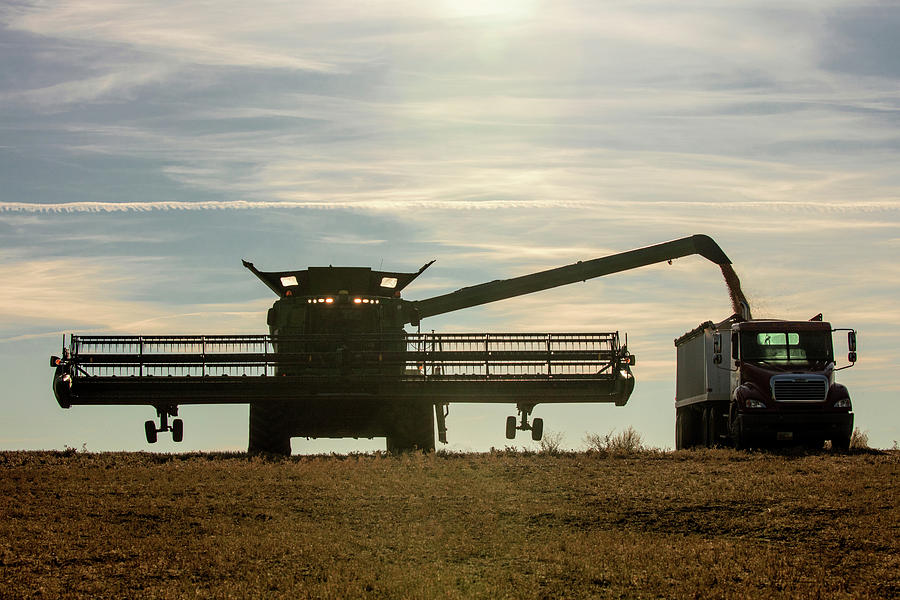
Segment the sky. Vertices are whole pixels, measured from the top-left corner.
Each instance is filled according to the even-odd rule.
[[[857,422],[873,447],[890,448],[900,436],[900,114],[900,4],[893,2],[783,1],[636,2],[472,0],[372,2],[37,2],[7,0],[0,10],[0,448],[175,451],[247,449],[247,406],[184,406],[185,442],[146,444],[142,422],[155,416],[149,407],[58,407],[50,390],[49,356],[60,351],[63,333],[170,334],[266,333],[265,312],[276,297],[240,265],[245,258],[264,271],[332,264],[411,272],[433,258],[438,261],[403,294],[411,300],[699,233],[711,235],[734,262],[756,317],[807,319],[820,312],[835,326],[859,330],[859,362],[837,376],[850,390]],[[584,447],[585,435],[635,428],[650,447],[674,447],[675,338],[704,321],[725,319],[732,311],[718,267],[696,256],[666,263],[425,320],[422,330],[557,332],[620,331],[637,357],[635,391],[628,404],[539,405],[535,412],[568,449]],[[507,405],[452,405],[448,423],[451,452],[505,447],[504,419],[515,410]],[[294,453],[369,451],[383,448],[384,440],[295,440]]]

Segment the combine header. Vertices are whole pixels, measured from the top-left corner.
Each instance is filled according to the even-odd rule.
[[[405,325],[417,327],[424,318],[698,253],[719,266],[731,263],[711,237],[697,235],[507,280],[489,282],[420,301],[402,300],[400,292],[429,267],[430,262],[414,273],[375,271],[365,267],[314,267],[297,271],[261,272],[246,260],[243,264],[279,297],[268,313],[269,335],[229,336],[68,336],[61,357],[50,358],[56,370],[52,388],[60,405],[147,405],[155,408],[160,421],[145,423],[147,442],[154,443],[159,432],[171,432],[175,442],[183,438],[183,422],[177,418],[179,404],[250,404],[249,452],[290,453],[290,437],[386,437],[388,451],[434,450],[435,420],[440,441],[446,442],[446,419],[449,403],[515,403],[520,416],[507,418],[506,437],[512,440],[518,430],[529,430],[536,441],[542,438],[543,421],[529,418],[538,403],[593,402],[626,403],[635,385],[631,367],[635,361],[618,333],[421,334],[405,332]]]

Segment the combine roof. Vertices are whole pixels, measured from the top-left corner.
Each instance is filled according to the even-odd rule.
[[[402,290],[435,261],[427,263],[415,273],[375,271],[368,267],[310,267],[304,270],[265,272],[256,269],[252,263],[244,260],[241,264],[253,273],[268,287],[280,297],[288,295],[301,296],[346,291],[350,294],[380,296],[391,296]]]

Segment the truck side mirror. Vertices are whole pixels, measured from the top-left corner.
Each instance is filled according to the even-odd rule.
[[[852,351],[848,353],[848,361],[851,363],[855,363],[857,359],[857,353],[854,351]]]
[[[732,359],[737,360],[739,359],[739,336],[737,332],[732,332],[731,337],[731,353]]]
[[[851,353],[855,353],[857,348],[856,341],[856,332],[852,330],[848,332],[848,348]],[[854,359],[850,361],[853,362]]]

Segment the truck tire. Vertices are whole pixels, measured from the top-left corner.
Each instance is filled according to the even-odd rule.
[[[823,450],[824,444],[824,438],[816,437],[805,439],[803,445],[805,449],[814,452],[818,452]]]
[[[838,436],[831,440],[832,450],[847,452],[850,449],[851,437],[852,434],[842,434]]]
[[[427,453],[435,451],[434,413],[433,405],[421,403],[405,403],[397,406],[393,412],[386,443],[388,453],[396,454],[418,451]]]
[[[729,433],[736,449],[741,450],[746,450],[749,446],[747,436],[743,428],[743,424],[739,414],[732,408],[729,415]]]
[[[703,412],[702,428],[703,434],[703,445],[709,448],[713,448],[720,444],[719,433],[719,424],[722,420],[724,414],[720,408],[715,405],[704,407]]]
[[[694,447],[703,443],[702,438],[702,434],[700,412],[689,406],[676,409],[676,446],[679,449],[689,449]],[[678,415],[681,414],[680,441],[680,448],[678,438]]]
[[[680,408],[676,408],[675,438],[675,444],[676,450],[680,450],[685,449],[684,436],[684,411]]]
[[[249,436],[248,453],[254,454],[265,453],[287,456],[291,455],[290,435],[285,422],[288,415],[288,408],[284,403],[274,402],[270,403],[251,403],[249,417]]]
[[[699,446],[708,448],[713,445],[713,441],[711,432],[712,422],[711,407],[705,406],[700,409],[700,425]]]

